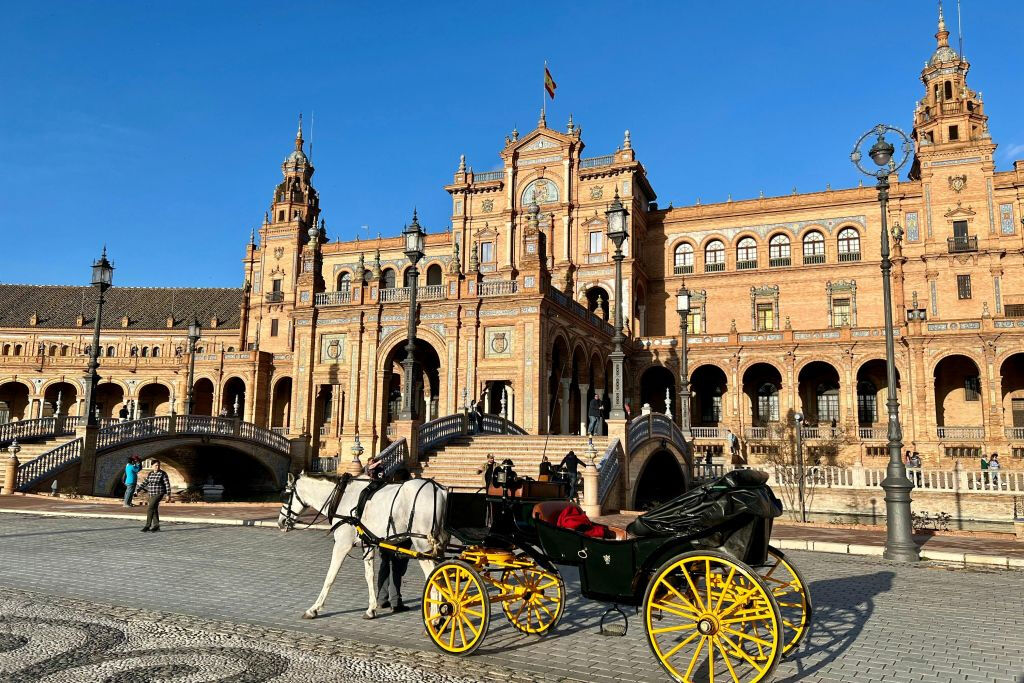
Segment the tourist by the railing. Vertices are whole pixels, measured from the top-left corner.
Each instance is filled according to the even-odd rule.
[[[483,430],[483,416],[481,410],[481,405],[479,400],[475,400],[474,399],[470,416],[472,418],[474,426],[473,434],[480,434]]]
[[[922,462],[920,456],[917,452],[914,452],[909,454],[908,467],[915,469],[914,470],[916,485],[919,489],[922,485],[922,474],[921,470]]]
[[[575,499],[578,485],[578,469],[581,464],[585,465],[581,459],[577,456],[573,450],[570,450],[564,457],[558,467],[560,471],[565,473],[570,488],[569,493],[569,499]]]
[[[992,453],[988,462],[988,466],[992,487],[998,489],[999,487],[999,471],[1001,467],[997,453]]]
[[[492,453],[488,453],[486,460],[483,466],[476,471],[477,475],[483,475],[483,483],[485,488],[490,485],[493,472],[495,465],[495,458]]]
[[[228,409],[226,407],[222,407],[219,414],[219,417],[228,417],[229,415]]]
[[[738,439],[732,431],[727,429],[726,432],[726,439],[730,452],[732,462],[737,462],[740,448]]]
[[[119,409],[118,416],[121,421],[127,421],[129,416],[129,410],[126,404]]]
[[[376,480],[382,479],[384,470],[383,467],[384,463],[379,457],[379,455],[372,455],[369,459],[364,467],[364,475],[371,479]]]
[[[539,467],[538,481],[549,481],[551,477],[552,467],[550,462],[546,454],[542,454],[542,458]]]
[[[706,478],[710,480],[714,477],[713,455],[712,451],[709,447],[705,453],[705,468]]]
[[[160,461],[154,461],[153,469],[142,484],[142,488],[149,496],[146,522],[141,531],[158,532],[160,529],[159,506],[164,497],[170,502],[171,496],[170,482],[166,472],[162,471]]]
[[[378,606],[382,609],[391,608],[393,613],[405,612],[409,609],[404,603],[401,592],[401,584],[409,563],[409,556],[401,553],[380,549],[381,560],[377,576]],[[393,483],[403,483],[410,480],[408,469],[400,468],[393,478]],[[400,548],[411,549],[412,541],[408,538],[394,544]]]
[[[138,484],[138,473],[142,470],[141,459],[137,456],[133,455],[128,460],[125,467],[124,482],[126,489],[123,504],[124,507],[132,507],[132,500]]]
[[[980,467],[982,474],[982,482],[984,487],[988,488],[990,480],[989,469],[989,463],[984,454],[982,454],[980,461]]]
[[[603,405],[599,393],[595,392],[588,406],[588,420],[587,433],[590,437],[596,434],[600,426],[601,419],[603,416]]]

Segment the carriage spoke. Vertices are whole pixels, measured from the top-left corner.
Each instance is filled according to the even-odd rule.
[[[698,610],[682,605],[677,605],[673,603],[657,602],[659,603],[652,603],[652,607],[666,611],[674,615],[685,618],[693,618],[699,614]]]
[[[706,603],[709,609],[711,609],[712,599],[712,576],[710,558],[705,558],[705,572],[704,576],[707,594]]]
[[[463,648],[467,645],[467,642],[465,634],[464,623],[465,619],[460,615],[459,619],[457,622],[459,633]]]
[[[713,640],[710,636],[706,638],[708,653],[708,665],[709,683],[714,683],[714,657]],[[710,595],[709,600],[710,602]]]
[[[676,654],[679,650],[701,635],[697,632],[694,633],[674,646],[662,655],[666,661]]]
[[[465,622],[476,638],[480,633],[479,629],[475,628],[471,620],[463,615],[462,618]]]
[[[727,592],[732,585],[732,581],[735,574],[736,567],[732,566],[730,570],[729,574],[723,586],[717,602],[714,609],[717,611],[721,606]]]
[[[676,632],[678,631],[696,628],[696,623],[692,623],[688,624],[684,624],[661,628],[653,629],[649,632],[653,634],[658,634],[670,632]]]
[[[751,641],[759,645],[762,645],[766,647],[772,647],[772,643],[764,639],[730,628],[726,627],[722,629],[734,635]]]
[[[714,640],[716,646],[720,650],[723,659],[734,683],[740,683],[740,681],[731,662],[728,654],[725,648],[717,637]]]
[[[690,679],[690,675],[703,648],[704,640],[708,637],[704,636],[701,636],[701,640],[694,652],[693,656],[690,660],[684,676],[685,679]]]
[[[697,589],[684,563],[683,562],[682,570],[691,591],[697,603],[698,608],[702,611],[706,611],[703,602]],[[683,598],[684,602],[687,601],[680,593],[679,598]],[[663,581],[666,585],[670,585],[664,578]]]
[[[735,643],[721,632],[718,633],[721,639],[728,643],[732,649],[732,654],[735,655],[744,660],[751,666],[760,673],[763,674],[765,670],[758,666],[752,658]]]

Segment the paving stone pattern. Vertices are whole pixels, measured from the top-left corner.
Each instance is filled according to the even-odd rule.
[[[472,680],[510,680],[517,671],[524,680],[564,681],[664,681],[665,677],[648,648],[640,619],[633,617],[627,637],[600,637],[596,627],[603,606],[580,597],[574,572],[566,571],[569,599],[566,614],[556,631],[544,639],[520,635],[506,623],[497,607],[492,609],[491,631],[481,648],[471,658],[457,659],[440,654],[425,637],[418,610],[365,622],[359,618],[368,603],[362,564],[355,555],[347,561],[321,616],[313,621],[299,619],[321,587],[332,542],[322,531],[279,532],[273,529],[169,523],[159,535],[139,534],[138,524],[119,521],[0,515],[0,585],[101,603],[193,616],[264,630],[242,633],[258,641],[264,631],[269,641],[302,650],[309,636],[332,636],[332,642],[432,671],[455,672]],[[790,556],[809,581],[815,603],[814,628],[800,651],[779,665],[776,681],[923,681],[1024,683],[1024,573],[1018,571],[951,568],[933,564],[906,567],[872,558],[793,551]],[[418,607],[423,576],[414,562],[410,567],[405,593],[411,606]]]

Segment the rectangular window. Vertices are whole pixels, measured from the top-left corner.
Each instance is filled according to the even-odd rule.
[[[968,221],[963,220],[953,221],[954,238],[965,239],[968,235]]]
[[[971,275],[957,275],[957,282],[958,298],[962,300],[972,298],[971,283]]]
[[[877,396],[872,393],[858,393],[858,424],[864,426],[869,426],[874,424],[878,421],[877,410]]]
[[[965,401],[980,401],[980,376],[970,376],[965,378],[964,384],[965,390]]]
[[[707,397],[702,401],[701,408],[701,419],[704,425],[718,425],[721,421],[722,395],[713,395]]]
[[[838,327],[849,326],[851,323],[851,300],[848,298],[832,298],[832,327]]]
[[[959,139],[958,126],[954,125],[949,127],[949,141],[955,141]]]
[[[282,292],[282,279],[274,279],[272,282],[272,292]]]
[[[1004,306],[1005,310],[1005,315],[1008,317],[1024,317],[1024,304],[1008,304]]]
[[[589,232],[590,253],[602,253],[605,251],[604,244],[604,233],[599,231]]]
[[[279,332],[279,323],[278,319],[272,319],[270,327],[270,336],[274,337],[278,336]]]
[[[699,309],[695,309],[690,311],[687,317],[688,321],[687,327],[688,333],[702,334],[705,333],[703,315],[703,310]]]
[[[493,242],[482,242],[480,246],[480,259],[482,263],[494,263],[494,246]]]
[[[1024,427],[1024,398],[1011,398],[1012,422],[1012,426],[1019,429]]]
[[[764,304],[757,304],[756,308],[757,322],[757,331],[769,331],[775,329],[774,305],[770,303]]]
[[[825,393],[817,396],[817,414],[818,422],[824,425],[828,425],[834,420],[838,421],[839,417],[838,393]]]

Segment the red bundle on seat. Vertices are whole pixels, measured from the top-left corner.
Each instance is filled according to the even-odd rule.
[[[565,507],[559,514],[556,521],[556,526],[574,531],[593,538],[609,538],[613,536],[608,527],[604,525],[592,523],[580,507],[573,505]]]

